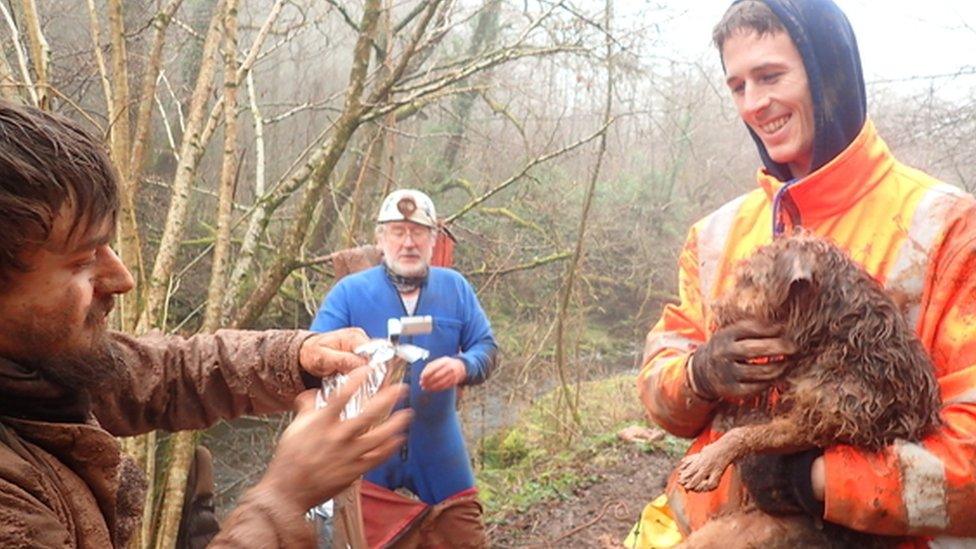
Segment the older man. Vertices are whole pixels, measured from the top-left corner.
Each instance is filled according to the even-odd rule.
[[[463,547],[486,545],[481,507],[475,495],[474,480],[455,408],[457,386],[482,383],[495,365],[496,345],[487,319],[470,284],[457,271],[430,266],[437,233],[435,206],[427,195],[415,190],[396,190],[384,199],[377,218],[376,241],[383,253],[383,264],[341,279],[329,292],[310,328],[316,332],[353,326],[364,329],[371,337],[386,337],[387,319],[413,314],[433,316],[433,333],[414,337],[409,342],[429,350],[431,359],[414,363],[404,381],[410,385],[409,405],[417,415],[402,451],[365,475],[365,480],[386,490],[406,491],[434,509],[427,512],[424,527],[413,529],[401,542],[407,546],[427,543]],[[367,529],[372,524],[367,515]]]
[[[318,335],[299,331],[221,331],[188,339],[159,335],[135,338],[106,329],[114,297],[133,288],[133,278],[108,245],[114,236],[118,197],[115,173],[100,143],[66,118],[0,101],[0,547],[126,547],[141,519],[145,479],[133,460],[122,453],[115,436],[130,436],[156,429],[197,429],[238,415],[286,411],[306,388],[304,377],[350,371],[365,362],[349,351],[368,340],[360,329]],[[384,460],[400,445],[409,414],[381,422],[383,412],[399,397],[396,389],[379,396],[361,419],[339,422],[339,409],[351,393],[351,386],[330,409],[302,412],[286,432],[263,479],[247,493],[215,544],[239,547],[308,547],[314,544],[314,530],[302,519],[305,511],[320,500],[335,495],[367,469]]]
[[[976,201],[972,196],[897,161],[866,114],[866,96],[855,36],[845,16],[831,0],[742,0],[733,3],[713,33],[733,101],[765,164],[757,173],[758,187],[698,221],[691,229],[679,262],[680,304],[667,306],[649,335],[637,387],[649,416],[673,434],[695,438],[691,454],[722,435],[723,425],[713,420],[717,403],[762,393],[790,362],[753,364],[751,358],[790,353],[791,343],[780,338],[780,327],[740,323],[710,334],[711,303],[730,288],[734,266],[788,227],[800,225],[842,247],[896,297],[931,357],[942,390],[944,426],[919,443],[901,442],[874,454],[841,445],[768,461],[770,485],[751,494],[761,505],[804,512],[858,531],[909,537],[912,544],[925,545],[925,537],[976,536],[976,515],[971,500],[976,491],[976,281]],[[667,488],[671,511],[684,535],[715,517],[743,508],[752,500],[736,467],[730,467],[716,490],[704,493],[687,492],[672,479]],[[886,334],[866,334],[884,346]]]

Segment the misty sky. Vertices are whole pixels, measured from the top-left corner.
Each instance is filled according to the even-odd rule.
[[[976,66],[976,0],[836,0],[851,20],[860,48],[867,82],[954,73],[968,67],[971,73]],[[664,30],[680,56],[690,60],[714,56],[709,41],[711,28],[718,21],[730,2],[723,0],[687,0],[675,8],[676,18]],[[957,93],[963,89],[970,94],[976,87],[976,74],[954,79],[943,78],[935,80],[937,86],[952,86]],[[918,82],[907,81],[906,86],[916,86]],[[933,81],[927,80],[922,85],[928,86]]]

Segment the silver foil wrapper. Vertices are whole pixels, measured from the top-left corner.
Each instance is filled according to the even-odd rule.
[[[368,399],[387,386],[402,381],[408,365],[429,355],[425,349],[411,345],[394,345],[384,339],[375,339],[355,349],[355,353],[369,358],[369,373],[367,379],[351,397],[341,413],[342,420],[357,417]],[[341,373],[322,380],[322,387],[316,398],[316,404],[318,408],[324,407],[331,397],[341,389],[349,380],[349,376]]]
[[[368,399],[385,387],[403,380],[408,365],[418,360],[427,358],[430,352],[417,346],[405,344],[396,345],[385,339],[375,339],[357,348],[355,353],[368,358],[369,373],[367,379],[350,398],[340,415],[343,420],[359,416]],[[320,523],[320,531],[323,526],[327,529],[319,533],[319,547],[331,547],[332,524],[336,509],[331,499],[309,510],[309,517]],[[322,386],[316,397],[316,408],[322,408],[349,381],[349,375],[337,374],[322,380]]]

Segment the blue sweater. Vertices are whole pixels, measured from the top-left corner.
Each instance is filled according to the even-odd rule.
[[[471,286],[463,276],[453,270],[433,267],[420,293],[414,315],[432,315],[434,323],[432,334],[401,338],[401,342],[414,344],[430,351],[429,360],[413,363],[404,381],[410,388],[408,403],[415,415],[403,450],[366,475],[367,480],[390,489],[405,487],[419,496],[422,501],[433,505],[475,485],[456,410],[456,388],[435,392],[422,391],[419,382],[420,375],[428,361],[445,356],[456,356],[464,362],[467,372],[466,385],[477,384],[485,380],[494,366],[497,347],[489,323]],[[361,327],[372,338],[386,338],[387,319],[407,315],[399,294],[380,265],[343,278],[330,290],[311,325],[311,330],[321,332],[346,327]]]

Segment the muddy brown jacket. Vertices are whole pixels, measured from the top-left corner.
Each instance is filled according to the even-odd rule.
[[[124,455],[115,437],[142,434],[155,429],[178,430],[205,428],[222,418],[285,411],[305,385],[298,366],[299,348],[310,333],[291,331],[244,332],[227,330],[188,339],[158,335],[136,338],[115,333],[110,335],[114,361],[121,361],[127,373],[121,383],[85,394],[71,393],[21,366],[0,358],[0,547],[56,547],[89,548],[124,547],[135,532],[141,519],[145,479],[132,459]],[[246,495],[214,544],[234,547],[311,546],[313,531],[288,510],[286,505],[255,489]]]

